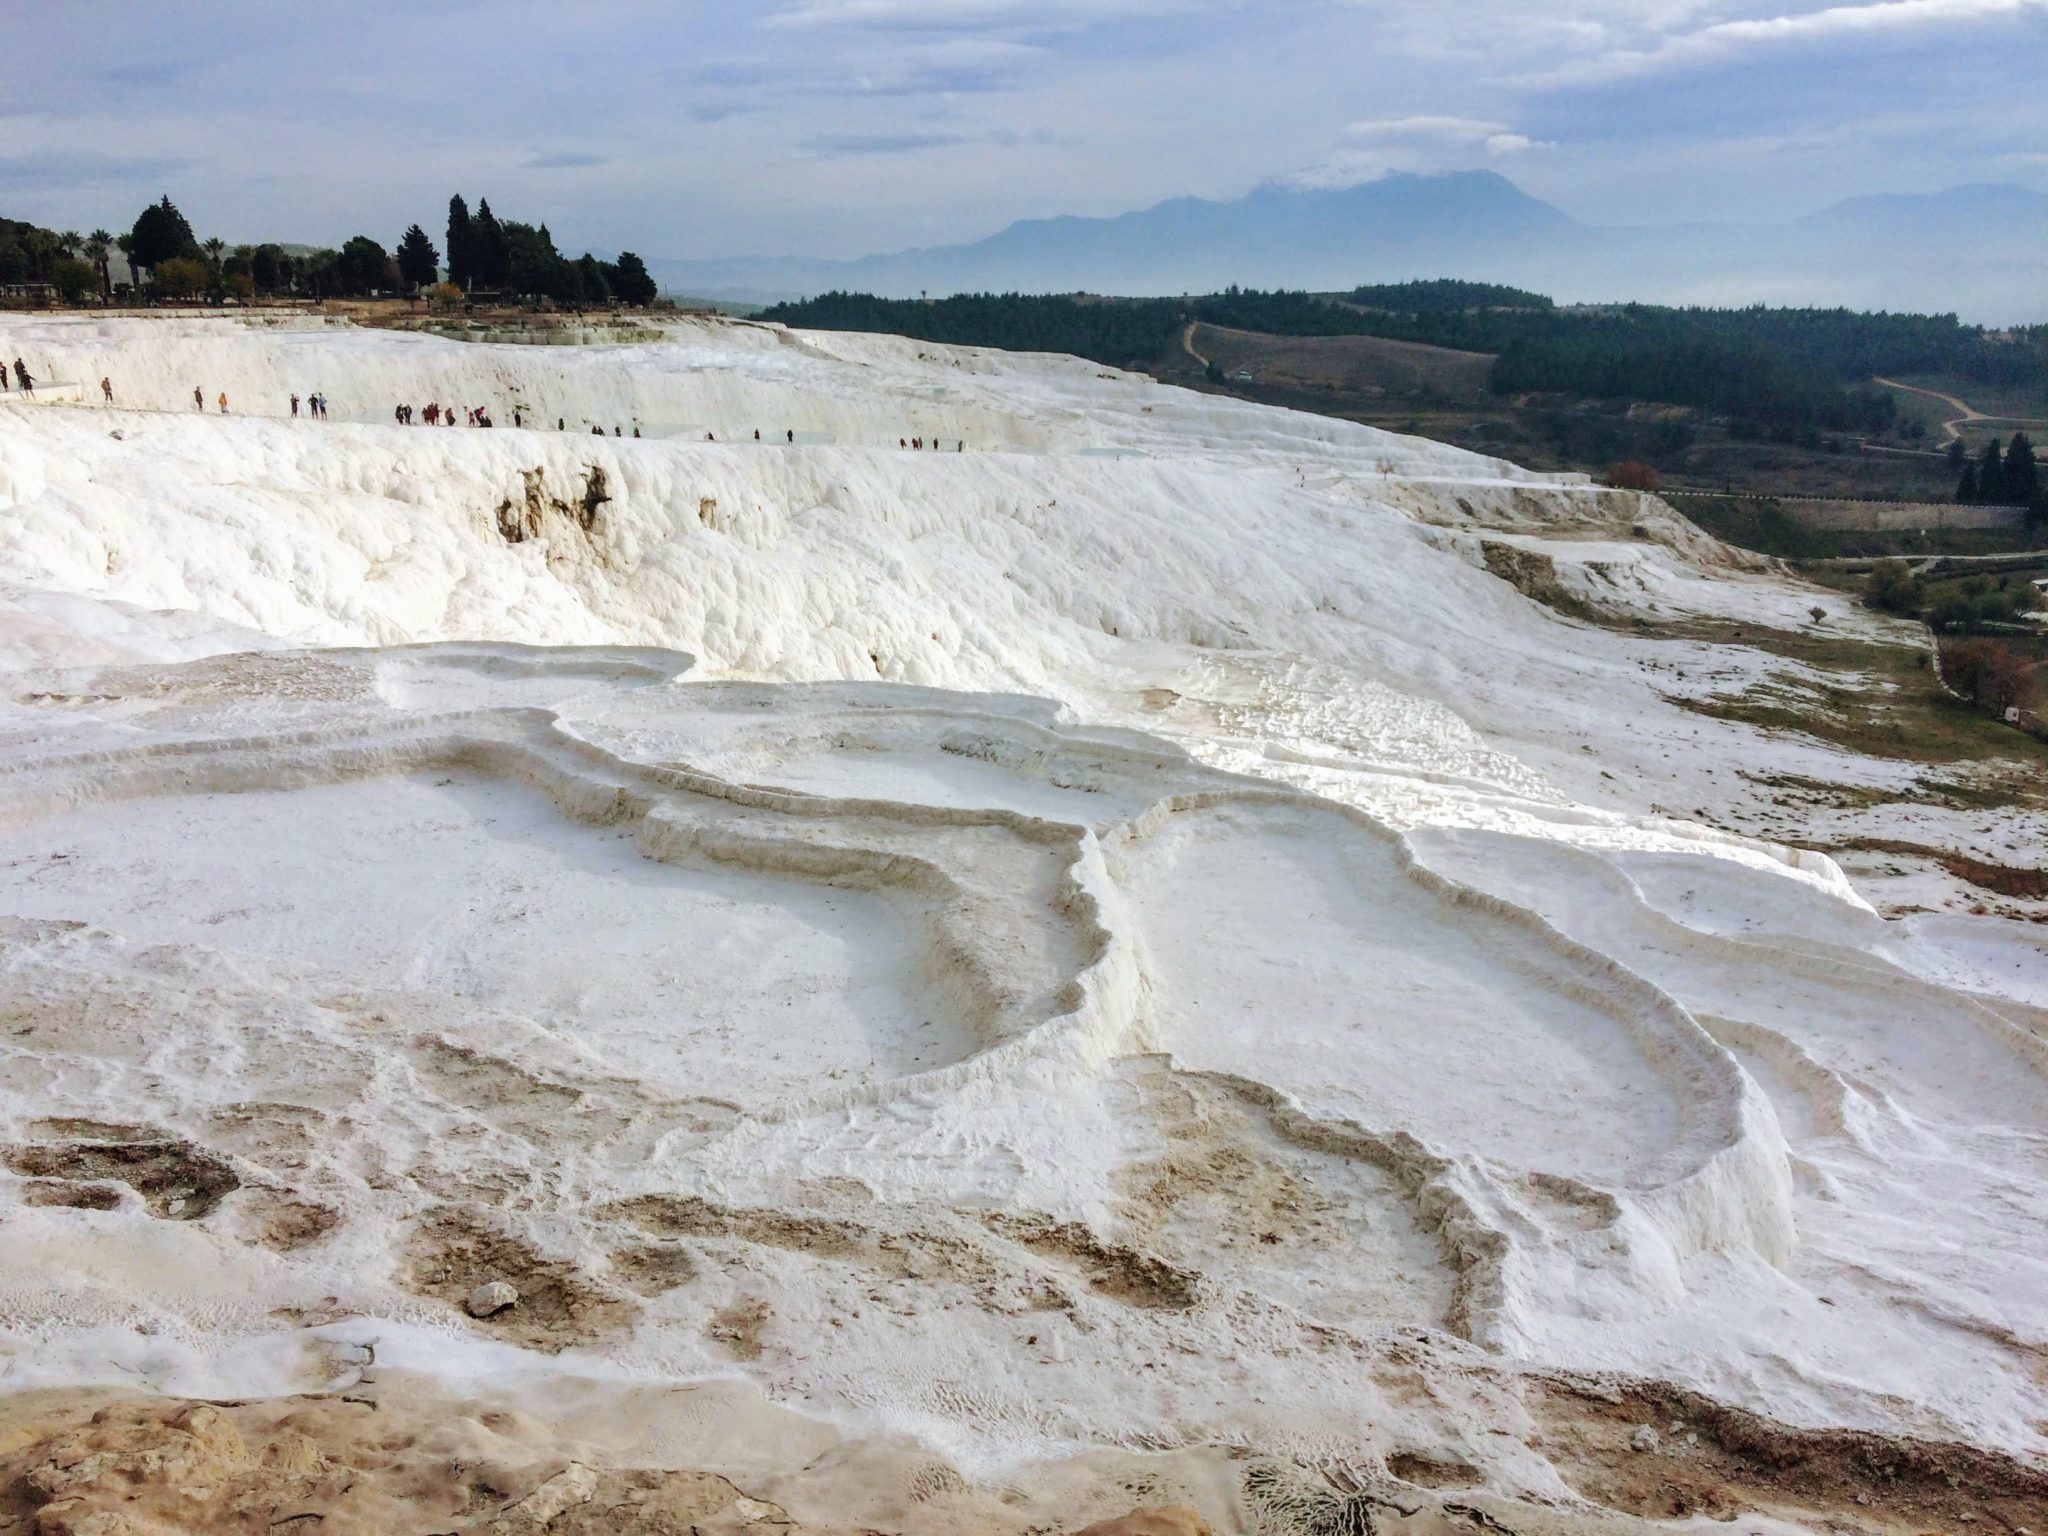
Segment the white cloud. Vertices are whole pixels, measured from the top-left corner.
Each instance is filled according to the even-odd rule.
[[[1668,36],[1648,47],[1610,51],[1546,77],[1554,84],[1643,73],[1724,59],[1756,47],[1884,36],[2048,12],[2048,0],[1880,0],[1869,4],[1833,6],[1805,13],[1719,22]]]
[[[1408,140],[1430,140],[1459,143],[1481,143],[1498,136],[1511,135],[1507,124],[1450,116],[1431,116],[1423,115],[1389,119],[1364,120],[1352,123],[1346,129],[1347,137],[1363,141]]]
[[[1444,115],[1415,115],[1352,122],[1344,131],[1349,146],[1337,150],[1312,165],[1285,178],[1289,185],[1308,188],[1340,188],[1390,172],[1468,167],[1476,151],[1500,158],[1550,146],[1500,121]]]
[[[891,30],[966,31],[1002,29],[1037,32],[1132,19],[1158,18],[1182,12],[1249,4],[1249,0],[799,0],[772,13],[766,24],[777,27]]]

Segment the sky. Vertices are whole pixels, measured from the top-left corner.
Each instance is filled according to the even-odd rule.
[[[500,216],[547,222],[562,247],[675,259],[751,255],[839,257],[980,238],[1021,217],[1119,213],[1180,195],[1234,197],[1263,182],[1338,186],[1397,170],[1494,169],[1588,223],[1646,223],[1790,218],[1844,197],[1998,181],[2048,190],[2048,0],[1454,0],[770,0],[753,6],[685,0],[356,0],[340,7],[281,0],[163,0],[118,6],[84,0],[0,0],[0,214],[64,228],[124,230],[144,203],[168,192],[203,236],[334,244],[362,232],[389,246],[413,220],[439,237],[450,192],[487,196]]]

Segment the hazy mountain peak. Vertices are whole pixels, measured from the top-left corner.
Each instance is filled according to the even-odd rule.
[[[2048,319],[2048,294],[2040,253],[2048,243],[2048,195],[2010,184],[1975,184],[1934,193],[1861,196],[1789,222],[1657,229],[1585,225],[1493,170],[1395,174],[1344,187],[1316,188],[1269,181],[1234,199],[1174,198],[1124,214],[1023,219],[980,241],[841,261],[736,261],[658,264],[658,275],[672,288],[721,296],[777,298],[844,289],[895,297],[987,290],[1040,292],[1089,291],[1138,295],[1212,291],[1231,285],[1343,290],[1365,283],[1443,276],[1511,284],[1552,294],[1562,300],[1816,304],[1942,312],[1967,309],[1971,318],[2003,323]]]

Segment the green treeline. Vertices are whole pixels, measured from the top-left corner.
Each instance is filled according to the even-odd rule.
[[[1700,318],[1697,312],[1641,309],[1622,316],[1540,317],[1542,323],[1494,333],[1501,341],[1490,380],[1496,393],[1561,392],[1585,397],[1643,399],[1691,406],[1731,417],[1766,421],[1782,426],[1882,431],[1896,419],[1897,402],[1890,392],[1872,387],[1847,387],[1839,372],[1812,356]]]
[[[2043,485],[2032,443],[2024,432],[2015,432],[2003,449],[1996,437],[1985,444],[1977,461],[1968,461],[1960,441],[1951,443],[1950,460],[1962,468],[1956,496],[1958,502],[2043,508]]]
[[[603,304],[615,299],[631,304],[652,303],[657,289],[641,258],[628,251],[615,262],[603,262],[588,253],[573,261],[557,250],[545,222],[537,226],[495,218],[487,199],[481,199],[473,216],[459,194],[450,199],[447,229],[447,264],[450,282],[459,288],[550,299],[566,305]]]
[[[1350,302],[1359,306],[1403,313],[1453,313],[1479,309],[1522,309],[1551,310],[1556,306],[1550,297],[1508,286],[1451,279],[1439,279],[1362,286],[1347,296]]]
[[[1065,296],[973,294],[932,301],[898,301],[836,291],[808,301],[771,307],[756,317],[801,328],[893,334],[938,343],[1021,351],[1067,353],[1111,366],[1153,361],[1177,335],[1186,306],[1179,300],[1095,300]]]
[[[1178,346],[1178,332],[1190,321],[1279,335],[1368,335],[1496,355],[1491,384],[1497,393],[1650,400],[1692,407],[1782,429],[1879,431],[1896,418],[1895,398],[1867,382],[1877,375],[1945,373],[1988,382],[2023,385],[2048,379],[2048,326],[2003,336],[1942,316],[1868,314],[1842,310],[1672,308],[1644,305],[1559,309],[1541,296],[1509,288],[1443,281],[1364,288],[1343,296],[1233,289],[1199,298],[1120,300],[1071,295],[977,294],[932,301],[898,301],[842,292],[771,308],[762,317],[802,327],[901,334],[925,340],[1021,350],[1068,352],[1110,365],[1150,364]]]
[[[408,227],[390,251],[369,235],[356,235],[337,249],[292,247],[277,243],[229,245],[216,237],[203,240],[168,196],[142,210],[128,231],[117,236],[100,229],[85,237],[0,218],[0,287],[46,288],[73,305],[92,298],[154,300],[285,298],[349,298],[422,293],[437,285],[442,256],[419,223]],[[546,226],[496,220],[485,200],[472,219],[459,195],[450,203],[448,268],[451,281],[465,292],[473,286],[501,298],[549,301],[567,306],[653,303],[657,287],[641,258],[628,251],[608,263],[588,254],[571,260],[556,249]],[[127,262],[132,280],[118,285],[112,281],[111,255],[118,250]]]

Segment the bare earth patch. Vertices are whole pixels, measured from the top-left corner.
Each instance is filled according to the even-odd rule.
[[[240,1187],[240,1179],[226,1161],[189,1142],[176,1140],[104,1139],[18,1145],[0,1151],[0,1160],[16,1175],[75,1186],[122,1182],[136,1190],[153,1216],[182,1221],[196,1220],[212,1212],[226,1195]],[[103,1210],[97,1195],[73,1200],[43,1199],[38,1203],[82,1205]],[[133,1127],[94,1127],[129,1135]]]
[[[2048,1515],[2048,1472],[1998,1453],[1963,1445],[1847,1430],[1796,1429],[1664,1383],[1632,1383],[1609,1392],[1560,1381],[1543,1390],[1532,1406],[1545,1427],[1540,1447],[1581,1495],[1617,1511],[1650,1519],[1734,1519],[1745,1514],[1772,1514],[1795,1520],[1847,1521],[1845,1528],[1878,1536],[1935,1531],[2040,1529]]]
[[[471,1320],[475,1326],[502,1339],[549,1353],[624,1331],[638,1311],[636,1304],[599,1286],[571,1264],[546,1257],[524,1240],[489,1228],[477,1215],[444,1207],[428,1215],[415,1228],[408,1246],[409,1263],[400,1280],[410,1289],[460,1310],[475,1288],[492,1281],[506,1281],[519,1292],[519,1302],[489,1317]]]

